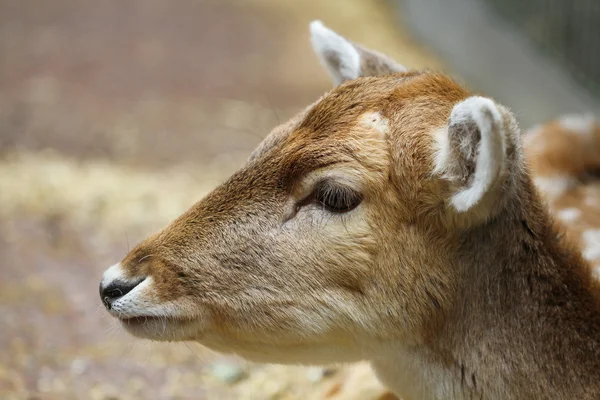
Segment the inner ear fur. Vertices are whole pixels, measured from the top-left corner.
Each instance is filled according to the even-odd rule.
[[[511,196],[521,169],[519,134],[518,128],[510,112],[487,97],[472,96],[456,104],[453,108],[447,126],[437,135],[438,147],[435,157],[434,171],[440,178],[449,182],[451,191],[448,203],[457,214],[464,214],[475,212],[483,217],[488,217]]]

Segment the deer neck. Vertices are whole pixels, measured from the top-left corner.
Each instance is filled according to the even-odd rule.
[[[480,228],[465,232],[460,239],[460,248],[451,264],[457,273],[457,283],[451,306],[443,312],[443,322],[421,342],[412,345],[387,343],[380,348],[372,363],[381,380],[405,399],[496,398],[500,399],[523,398],[600,398],[600,313],[592,282],[577,251],[572,251],[558,239],[549,217],[539,202],[534,200],[527,207],[528,213],[520,211],[493,219]]]

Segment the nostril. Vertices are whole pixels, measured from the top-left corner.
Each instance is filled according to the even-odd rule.
[[[118,288],[114,288],[105,292],[105,297],[111,298],[115,298],[120,297],[124,295],[123,290]]]
[[[116,280],[104,287],[100,283],[100,296],[102,301],[107,309],[111,309],[113,302],[124,296],[131,291],[143,281],[146,279],[144,278],[140,278],[135,280],[131,281]]]

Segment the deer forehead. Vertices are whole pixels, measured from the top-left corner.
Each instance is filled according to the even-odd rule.
[[[332,157],[338,156],[342,162],[345,155],[362,153],[368,155],[362,162],[369,164],[369,159],[376,159],[378,155],[376,148],[397,147],[396,155],[404,158],[415,170],[430,167],[428,160],[432,156],[433,133],[445,125],[454,104],[467,96],[467,92],[450,79],[442,75],[405,73],[381,77],[360,78],[348,84],[342,85],[326,95],[295,118],[274,130],[265,140],[253,157],[264,154],[282,144],[283,148],[279,148],[289,159],[300,155],[326,153]]]
[[[369,111],[371,112],[366,112],[360,117],[359,121],[360,125],[377,133],[381,135],[381,137],[385,137],[385,135],[389,133],[389,119],[385,117],[378,111]]]

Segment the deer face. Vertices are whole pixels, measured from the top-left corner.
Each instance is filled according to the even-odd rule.
[[[338,86],[289,122],[275,129],[251,156],[244,167],[166,228],[138,245],[126,258],[106,271],[99,288],[106,307],[133,335],[158,340],[196,340],[218,351],[235,353],[259,361],[321,363],[366,359],[365,339],[419,341],[444,307],[453,282],[448,259],[460,224],[475,223],[501,207],[500,186],[506,193],[507,159],[504,112],[488,99],[473,97],[452,81],[440,74],[408,72],[390,59],[352,44],[316,22],[311,27],[314,47]]]

